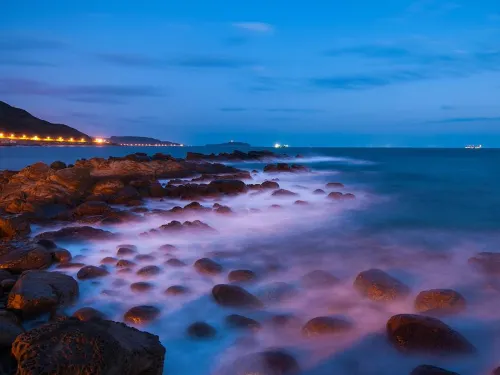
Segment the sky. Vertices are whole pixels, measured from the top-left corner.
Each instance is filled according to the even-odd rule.
[[[189,144],[202,144],[235,140],[265,147],[280,142],[296,146],[462,146],[471,142],[500,148],[500,0],[384,0],[329,0],[231,0],[84,0],[3,0],[0,16],[0,99],[49,121],[68,124],[93,136],[130,135],[147,136]]]

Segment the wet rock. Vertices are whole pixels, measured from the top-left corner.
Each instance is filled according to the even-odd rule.
[[[44,313],[50,312],[61,306],[67,305],[71,303],[78,297],[79,291],[78,283],[70,276],[58,272],[36,271],[27,271],[22,274],[10,292],[8,297],[7,308],[18,311],[24,316],[27,317],[37,316]]]
[[[121,268],[127,268],[132,267],[136,265],[135,263],[129,260],[121,259],[117,261],[116,266],[116,267]]]
[[[261,352],[247,355],[236,360],[231,366],[231,368],[228,373],[236,375],[296,375],[301,371],[296,359],[286,352],[281,350],[268,350]]]
[[[158,317],[160,313],[159,309],[153,306],[145,305],[140,305],[142,306],[137,306],[130,309],[124,314],[124,321],[135,324],[142,324],[150,322],[154,320]]]
[[[306,206],[309,205],[309,202],[301,200],[298,200],[293,203],[296,205]]]
[[[435,318],[425,316],[408,314],[401,314],[391,317],[387,323],[387,334],[390,342],[399,350],[403,352],[418,353],[426,353],[440,355],[464,354],[474,352],[475,349],[470,342],[459,333],[439,320]]]
[[[132,186],[129,185],[124,187],[118,191],[109,198],[109,203],[114,204],[127,204],[130,202],[137,201],[141,201],[142,198],[137,189]]]
[[[216,275],[222,273],[223,269],[221,265],[212,260],[208,258],[201,258],[194,263],[194,267],[197,272],[202,274],[211,275]]]
[[[468,259],[468,263],[472,266],[477,270],[485,274],[490,275],[500,275],[500,253],[482,252]]]
[[[412,370],[413,371],[409,374],[412,375],[460,375],[456,373],[451,371],[445,370],[445,369],[429,365],[421,365]]]
[[[52,264],[52,255],[50,251],[39,245],[26,245],[25,247],[12,249],[12,250],[0,256],[0,268],[15,273],[20,273],[27,270],[40,269],[44,269],[48,267]]]
[[[219,305],[227,307],[259,308],[263,306],[262,302],[256,297],[244,289],[235,285],[219,284],[214,286],[212,290],[212,295],[214,299]]]
[[[185,206],[184,205],[184,210],[204,210],[205,208],[198,202],[194,202],[190,203]]]
[[[17,237],[22,237],[28,235],[31,231],[30,225],[26,217],[18,215],[20,216],[4,216],[0,217],[0,240],[11,240]]]
[[[186,263],[176,258],[170,258],[164,263],[167,265],[174,267],[183,267],[187,265]]]
[[[3,350],[6,348],[10,348],[16,337],[24,332],[24,330],[19,321],[17,317],[11,312],[4,310],[0,310],[0,349]],[[1,364],[0,367],[1,370]]]
[[[234,195],[247,192],[247,187],[245,183],[239,180],[216,180],[209,183],[208,188],[211,188],[220,193],[228,195]]]
[[[126,256],[133,255],[137,253],[137,251],[135,248],[127,247],[119,247],[117,251],[117,256],[121,257]]]
[[[272,194],[272,196],[286,197],[287,196],[297,196],[298,194],[285,189],[281,189],[274,191]]]
[[[6,279],[10,279],[14,277],[12,275],[9,271],[2,269],[0,269],[0,281],[2,281]]]
[[[233,213],[233,212],[230,207],[226,206],[222,206],[220,207],[219,207],[214,211],[218,214],[229,214]]]
[[[65,263],[62,263],[58,264],[56,268],[59,269],[74,269],[78,268],[79,269],[85,266],[85,264],[84,263],[76,262],[69,262]]]
[[[59,170],[67,168],[67,164],[61,161],[54,161],[54,162],[50,164],[50,168],[55,170]]]
[[[107,276],[109,273],[105,268],[93,266],[91,265],[89,266],[85,266],[80,269],[77,274],[77,278],[80,280],[86,280]]]
[[[14,286],[16,282],[16,280],[14,279],[3,279],[0,283],[0,291],[7,292],[9,292]]]
[[[145,292],[150,290],[154,288],[154,285],[150,283],[146,282],[137,282],[130,285],[130,289],[134,292]]]
[[[279,184],[277,182],[273,181],[266,181],[262,183],[261,186],[264,189],[271,189],[275,190],[280,188]]]
[[[36,244],[41,246],[47,249],[48,250],[54,250],[58,248],[58,247],[53,241],[46,239],[42,239],[37,241],[36,240]]]
[[[154,261],[156,259],[153,255],[149,254],[138,254],[134,259],[134,260],[139,261]]]
[[[105,314],[91,307],[84,307],[74,312],[72,316],[78,319],[78,320],[86,322],[86,321],[107,319],[106,318]]]
[[[79,217],[92,216],[105,215],[111,212],[112,209],[107,203],[99,201],[91,201],[89,202],[85,202],[80,205],[75,209],[74,214],[75,216]]]
[[[54,260],[59,263],[67,263],[71,261],[72,260],[72,256],[70,252],[68,250],[60,248],[54,249],[52,255]]]
[[[161,344],[157,336],[131,328],[122,323],[113,322],[108,320],[93,320],[84,322],[72,318],[64,321],[50,323],[22,334],[17,337],[12,347],[12,353],[18,362],[17,374],[64,374],[68,375],[85,374],[115,374],[130,375],[145,374],[158,375],[163,372],[165,349]]]
[[[36,236],[35,239],[48,239],[54,241],[67,241],[71,242],[76,241],[107,240],[112,239],[116,237],[116,235],[108,231],[87,226],[83,226],[79,227],[68,227],[55,231],[51,231],[42,233]]]
[[[292,164],[280,163],[276,163],[278,164],[269,164],[264,167],[264,172],[271,173],[287,172],[291,173],[302,172],[307,172],[308,168],[302,165]]]
[[[104,179],[106,180],[101,180],[96,183],[93,187],[91,191],[92,194],[98,196],[110,196],[116,194],[125,187],[124,183],[118,179]]]
[[[416,298],[415,303],[415,307],[416,311],[424,313],[449,314],[457,313],[463,311],[466,307],[466,299],[459,293],[450,289],[434,289],[420,292]]]
[[[277,204],[274,204],[270,206],[270,209],[282,209],[282,206]]]
[[[261,328],[261,324],[255,320],[241,315],[235,314],[231,314],[226,317],[225,320],[226,323],[229,327],[237,329],[247,329],[255,331],[260,329]]]
[[[161,270],[158,266],[151,265],[143,267],[137,271],[137,275],[145,277],[149,277],[157,275],[161,272]]]
[[[204,339],[211,338],[215,337],[216,333],[216,332],[215,328],[208,324],[204,322],[195,322],[188,327],[187,332],[188,335],[193,338]]]
[[[307,288],[325,288],[334,286],[339,283],[339,279],[330,273],[326,271],[322,270],[315,270],[308,273],[302,277],[302,285]]]
[[[313,194],[318,195],[323,195],[327,193],[323,190],[321,189],[317,189],[313,191]]]
[[[352,329],[353,326],[351,322],[345,320],[340,318],[323,316],[314,318],[307,322],[302,329],[303,334],[308,337],[313,337],[317,336],[337,334],[344,333]]]
[[[117,264],[115,263],[119,260],[117,258],[113,257],[107,257],[103,258],[100,262],[102,264]]]
[[[364,296],[374,301],[392,301],[397,299],[404,298],[409,295],[410,289],[404,284],[383,271],[378,269],[371,269],[362,272],[357,276],[354,282],[354,287]]]
[[[326,184],[326,188],[344,188],[344,185],[342,183],[336,182],[331,182]]]
[[[210,233],[216,233],[216,230],[212,228],[208,225],[198,220],[193,221],[186,221],[182,223],[178,221],[172,221],[169,223],[161,226],[157,229],[150,230],[149,232],[146,232],[146,234],[157,234],[163,232],[179,232],[184,230],[188,230],[193,232]]]
[[[166,244],[159,247],[160,252],[161,251],[165,251],[169,252],[170,251],[175,251],[179,249],[175,246],[170,244]]]
[[[234,283],[241,282],[247,282],[252,281],[256,279],[256,275],[253,271],[249,270],[232,270],[228,275],[228,280],[231,282],[236,282]]]
[[[189,291],[190,290],[186,287],[179,285],[174,285],[172,286],[171,286],[165,290],[165,294],[170,295],[183,295],[188,293]]]

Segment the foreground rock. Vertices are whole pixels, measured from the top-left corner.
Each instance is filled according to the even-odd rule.
[[[24,330],[17,318],[13,313],[5,310],[0,310],[0,350],[3,350],[5,348],[9,348],[15,340],[17,336],[24,332]],[[1,364],[0,367],[1,370]]]
[[[457,373],[440,368],[435,366],[427,365],[421,365],[412,370],[413,371],[409,374],[412,375],[459,375]]]
[[[232,314],[228,316],[227,316],[225,320],[226,323],[229,327],[237,329],[249,329],[255,331],[260,329],[261,328],[261,324],[255,320],[241,315],[236,314]]]
[[[202,274],[211,275],[215,275],[220,274],[223,270],[222,266],[220,265],[216,262],[211,259],[207,258],[201,258],[194,263],[194,267],[197,272]]]
[[[39,245],[26,245],[25,247],[15,248],[5,254],[0,256],[0,269],[8,270],[9,272],[20,273],[24,271],[35,269],[42,269],[47,268],[51,265],[53,260],[51,252],[44,247]]]
[[[22,237],[28,235],[31,231],[30,225],[26,218],[21,216],[16,216],[12,215],[10,216],[0,217],[0,240],[11,240],[17,237]]]
[[[272,173],[289,172],[287,173],[307,172],[308,168],[302,165],[292,164],[280,163],[276,163],[278,164],[269,164],[264,167],[264,172]]]
[[[95,228],[88,226],[83,226],[79,227],[66,227],[56,231],[51,231],[42,233],[36,236],[35,239],[45,239],[54,241],[69,242],[75,241],[78,242],[96,240],[108,240],[116,238],[117,236],[111,232],[100,229]]]
[[[336,334],[343,333],[349,331],[352,327],[352,323],[343,319],[338,318],[334,317],[316,317],[307,322],[303,328],[302,332],[305,336],[310,337]]]
[[[164,232],[169,232],[174,233],[184,231],[188,231],[201,233],[214,234],[218,232],[215,229],[204,223],[199,220],[181,222],[175,220],[163,225],[156,229],[153,229],[147,232],[141,233],[141,236],[145,236],[162,234]]]
[[[415,303],[415,307],[416,311],[421,312],[441,314],[451,314],[463,311],[466,307],[466,299],[459,293],[450,289],[434,289],[420,292],[416,298]]]
[[[109,273],[105,268],[94,266],[84,266],[79,270],[77,274],[77,278],[81,280],[95,279],[96,278],[107,276]]]
[[[8,308],[19,312],[26,317],[31,317],[54,311],[58,307],[70,304],[78,297],[79,291],[78,283],[70,276],[58,272],[36,271],[28,271],[23,273],[9,293],[7,306]]]
[[[294,357],[284,351],[278,350],[269,350],[261,352],[247,355],[236,360],[228,372],[223,372],[224,375],[296,375],[300,372],[300,368]]]
[[[17,375],[54,374],[74,375],[85,374],[117,374],[130,375],[145,374],[158,375],[162,374],[165,353],[165,349],[161,344],[157,336],[131,328],[124,324],[105,320],[94,320],[82,322],[75,318],[47,324],[41,327],[19,335],[12,346],[12,353],[18,362]]]
[[[158,317],[160,313],[159,309],[153,306],[145,305],[140,305],[142,306],[137,306],[130,309],[124,314],[124,321],[135,324],[140,324],[147,323],[154,320]]]
[[[485,252],[481,252],[473,257],[469,258],[468,263],[472,266],[477,270],[487,275],[500,275],[500,253]]]
[[[354,287],[364,296],[374,301],[391,301],[409,296],[408,295],[410,291],[408,287],[404,284],[383,271],[378,269],[372,269],[362,272],[357,276],[354,282]]]
[[[105,314],[91,307],[83,307],[85,308],[81,308],[75,312],[74,312],[72,316],[82,321],[101,320],[106,318]]]
[[[250,151],[247,153],[236,150],[231,153],[210,154],[208,155],[199,153],[191,152],[187,152],[186,160],[191,161],[201,161],[205,160],[214,161],[240,161],[263,160],[281,158],[286,158],[286,155],[279,155],[274,153],[270,151],[262,150],[264,151]]]
[[[425,316],[406,314],[392,316],[387,323],[387,334],[390,342],[400,351],[412,353],[423,353],[439,355],[455,355],[475,352],[475,349],[471,343],[459,333],[439,320],[435,318]]]
[[[241,287],[234,285],[220,284],[213,287],[212,291],[212,295],[214,299],[219,305],[227,307],[257,308],[259,308],[263,306],[262,302],[256,297]]]
[[[188,327],[187,332],[188,336],[199,339],[206,339],[215,337],[216,333],[216,329],[210,325],[204,322],[195,322]]]

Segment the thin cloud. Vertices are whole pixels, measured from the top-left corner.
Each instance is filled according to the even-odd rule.
[[[293,113],[310,114],[324,112],[326,111],[318,109],[298,108],[268,108],[264,110],[267,112],[276,113]]]
[[[36,36],[30,36],[0,35],[0,51],[21,51],[44,50],[58,50],[65,49],[69,46],[65,42],[58,40],[52,39],[48,39]]]
[[[141,54],[123,53],[100,53],[95,56],[99,59],[105,62],[117,65],[131,67],[136,67],[159,68],[164,67],[169,65],[168,60],[156,58]]]
[[[457,108],[455,106],[447,105],[442,105],[440,108],[441,110],[446,111],[453,110]]]
[[[240,107],[225,107],[218,109],[222,112],[243,112],[248,110],[248,108]]]
[[[274,26],[268,23],[260,22],[235,22],[231,24],[234,27],[240,29],[257,33],[272,33],[274,30]]]
[[[483,122],[500,122],[500,117],[459,117],[455,118],[449,118],[440,120],[430,121],[428,122],[431,123],[449,124],[456,123],[462,123]]]
[[[241,68],[250,66],[254,65],[254,62],[242,59],[233,58],[229,57],[205,56],[187,56],[189,57],[184,57],[171,61],[171,64],[174,66],[188,68],[200,68],[233,69]]]
[[[6,57],[8,58],[0,58],[0,65],[7,66],[30,67],[53,67],[58,66],[55,64],[46,62],[34,59],[14,58],[10,58]]]

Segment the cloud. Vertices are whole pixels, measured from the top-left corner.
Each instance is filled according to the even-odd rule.
[[[53,67],[58,66],[55,64],[46,62],[34,59],[18,58],[11,58],[8,57],[4,58],[0,58],[0,65],[7,66],[31,67]]]
[[[440,108],[441,110],[446,111],[452,110],[456,109],[456,107],[451,105],[442,105]]]
[[[201,68],[234,69],[251,66],[254,65],[254,62],[246,60],[227,57],[207,56],[188,56],[171,61],[171,64],[178,67],[193,68]]]
[[[0,94],[35,96],[43,96],[63,98],[73,101],[78,101],[91,103],[108,102],[114,102],[115,104],[126,99],[144,97],[159,97],[164,96],[163,90],[155,86],[139,85],[108,85],[104,84],[88,85],[55,85],[36,80],[9,78],[0,78]]]
[[[0,35],[0,51],[21,51],[44,50],[58,50],[65,49],[69,46],[65,42],[58,40],[52,39],[48,39],[36,36],[4,35]]]
[[[439,120],[431,121],[428,122],[430,123],[437,123],[444,124],[461,123],[482,122],[500,122],[500,117],[460,117],[456,118],[451,118]]]
[[[249,110],[247,109],[249,108],[239,107],[224,107],[219,109],[222,112],[241,112]]]
[[[156,58],[140,54],[122,53],[101,53],[97,54],[97,58],[105,62],[117,65],[125,66],[130,67],[139,67],[158,68],[168,66],[169,64],[168,60]]]
[[[265,109],[266,112],[279,113],[297,113],[308,114],[324,112],[326,111],[318,109],[298,108],[269,108]]]
[[[240,29],[257,33],[272,33],[274,30],[274,26],[268,23],[260,22],[235,22],[231,24],[234,27]]]

